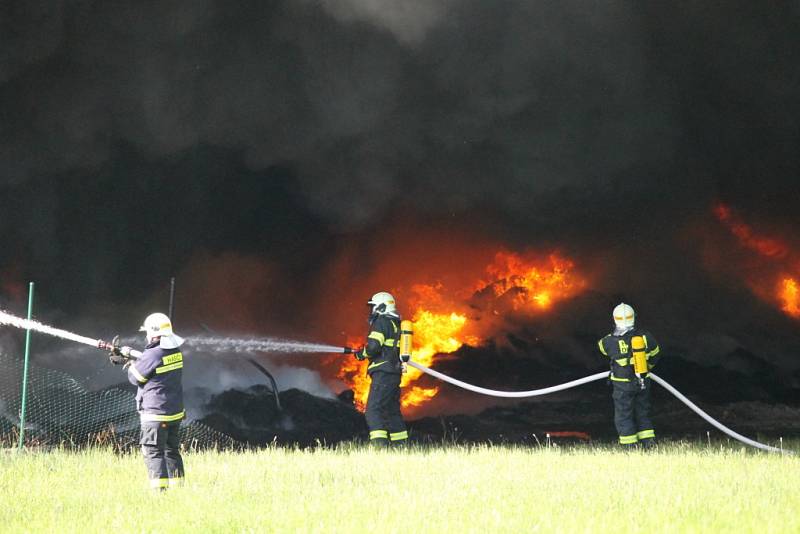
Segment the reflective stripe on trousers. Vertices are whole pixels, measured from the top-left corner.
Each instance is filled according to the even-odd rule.
[[[388,436],[388,431],[384,430],[372,430],[374,431],[370,431],[370,440],[381,439],[388,439],[389,435]]]
[[[389,436],[390,441],[397,441],[404,440],[408,439],[408,432],[406,431],[402,431],[400,432],[390,433]]]
[[[639,440],[655,438],[655,434],[654,429],[646,429],[648,430],[644,430],[637,432],[637,435],[636,435]]]

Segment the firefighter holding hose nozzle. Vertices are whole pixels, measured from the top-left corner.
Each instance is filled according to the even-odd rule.
[[[138,387],[136,399],[141,424],[140,444],[152,488],[162,491],[171,486],[182,485],[184,478],[184,466],[180,451],[180,424],[185,415],[182,385],[183,356],[180,347],[185,340],[173,332],[171,320],[164,313],[153,313],[146,318],[140,330],[144,332],[147,342],[145,350],[134,360],[130,360],[131,348],[112,345],[110,361],[116,365],[124,364],[130,382]]]
[[[400,386],[401,376],[405,364],[400,355],[401,321],[396,309],[394,296],[386,292],[378,292],[367,302],[371,308],[369,319],[370,329],[366,344],[362,349],[353,351],[358,360],[369,359],[368,374],[371,380],[365,415],[369,431],[370,443],[376,446],[384,447],[388,445],[404,445],[408,439],[408,433],[402,415],[400,405]]]
[[[614,331],[600,340],[598,344],[600,352],[609,358],[611,371],[609,377],[613,387],[613,396],[615,415],[614,420],[620,444],[626,447],[640,446],[649,447],[654,443],[655,434],[650,415],[650,397],[651,381],[648,373],[655,365],[659,357],[660,349],[656,340],[649,332],[635,327],[635,312],[629,304],[621,303],[613,309]]]

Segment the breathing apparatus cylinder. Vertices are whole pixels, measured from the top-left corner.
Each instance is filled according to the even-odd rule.
[[[400,359],[403,365],[403,369],[405,372],[405,364],[410,360],[412,348],[413,326],[412,322],[408,320],[403,320],[401,323],[401,331],[399,347]]]
[[[639,379],[642,388],[644,388],[644,383],[643,379],[645,374],[649,371],[644,340],[642,336],[633,336],[631,339],[631,344],[632,348],[634,372]]]
[[[644,340],[642,336],[633,336],[631,339],[632,350],[633,354],[634,371],[637,375],[649,372],[648,371],[648,364],[646,356]]]

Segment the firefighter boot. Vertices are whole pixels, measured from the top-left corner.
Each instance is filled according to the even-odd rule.
[[[389,439],[387,430],[374,430],[370,432],[370,446],[374,448],[381,449],[388,448],[389,444]]]
[[[406,448],[408,444],[408,434],[407,430],[402,430],[404,431],[390,433],[389,436],[390,441],[393,448],[398,449]]]

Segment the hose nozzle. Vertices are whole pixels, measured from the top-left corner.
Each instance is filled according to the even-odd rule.
[[[101,350],[113,351],[120,346],[118,340],[119,336],[116,336],[112,342],[107,342],[103,340],[97,340],[97,348]]]
[[[364,347],[353,348],[347,347],[343,347],[343,354],[353,354],[357,360],[362,361],[367,357],[364,351]]]

